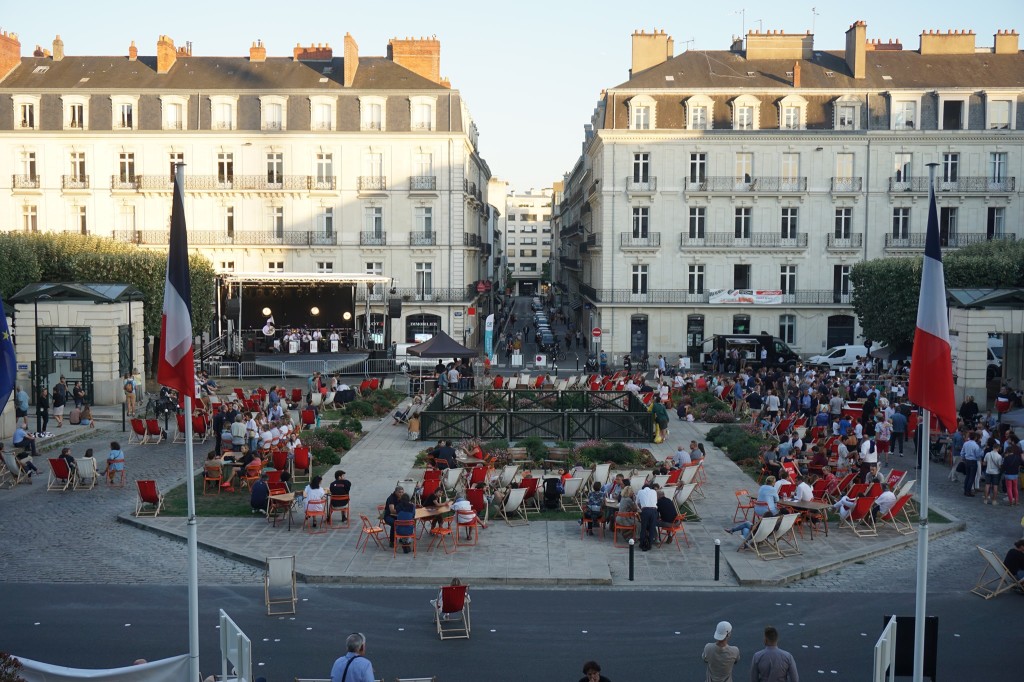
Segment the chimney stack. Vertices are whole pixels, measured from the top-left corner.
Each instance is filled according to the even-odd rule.
[[[664,30],[655,29],[650,35],[643,30],[635,31],[632,35],[632,54],[630,74],[631,76],[665,62],[674,56],[674,42],[672,37],[667,35]]]
[[[431,37],[409,38],[402,39],[394,38],[388,41],[387,55],[392,61],[435,83],[440,84],[440,43],[436,36]]]
[[[344,38],[343,55],[343,71],[344,69],[343,84],[344,87],[352,87],[359,64],[358,45],[350,33],[346,33]]]
[[[801,88],[801,61],[795,61],[793,69],[793,88]]]
[[[136,46],[134,41],[132,41],[128,50],[128,56],[130,61],[136,61],[138,54],[138,49]]]
[[[866,75],[866,21],[859,20],[853,23],[846,32],[846,41],[845,60],[852,76],[856,79],[864,79]]]
[[[293,51],[293,57],[294,61],[329,61],[333,59],[333,51],[329,44],[321,44],[317,44],[304,47],[299,44],[296,45]]]
[[[261,40],[258,40],[253,42],[250,51],[249,58],[250,62],[266,62],[266,49]]]
[[[920,35],[920,41],[919,54],[926,55],[975,54],[975,32],[966,30],[955,30],[949,29],[944,34],[937,30],[923,31]]]
[[[1019,36],[1016,30],[999,30],[994,36],[994,54],[1017,54],[1019,50]]]
[[[0,81],[4,78],[20,64],[21,60],[21,45],[17,34],[4,31],[0,31]]]
[[[53,42],[52,57],[54,61],[61,61],[64,57],[64,44],[59,34],[58,33]]]
[[[173,41],[169,36],[161,35],[158,40],[157,45],[157,74],[164,74],[168,73],[178,57]]]

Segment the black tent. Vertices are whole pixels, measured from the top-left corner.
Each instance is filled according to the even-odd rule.
[[[443,331],[440,331],[430,339],[422,343],[409,347],[406,351],[411,355],[430,358],[459,358],[476,356],[476,352],[465,347],[454,340]]]

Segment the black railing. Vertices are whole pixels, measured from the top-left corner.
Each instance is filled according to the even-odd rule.
[[[38,175],[12,175],[12,187],[15,189],[40,189],[40,179]]]
[[[295,246],[332,246],[338,244],[338,236],[336,232],[310,231],[293,231],[277,232],[272,230],[256,231],[237,231],[232,234],[222,231],[212,231],[190,230],[188,234],[188,245],[242,245],[253,246],[272,245]],[[113,235],[114,239],[137,244],[156,245],[168,245],[169,233],[165,230],[114,230]]]
[[[633,248],[656,248],[660,247],[661,241],[661,232],[650,232],[642,236],[633,232],[622,232],[620,235],[620,247],[624,249]]]
[[[62,178],[62,188],[66,190],[73,190],[90,189],[90,179],[88,175],[64,175]]]
[[[579,223],[574,223],[562,228],[559,232],[560,237],[567,238],[583,233],[583,226]]]
[[[790,233],[789,237],[775,232],[753,233],[748,237],[737,237],[734,232],[708,232],[701,236],[692,236],[688,233],[683,233],[680,238],[680,248],[741,248],[764,249],[799,249],[806,248],[808,243],[808,233]]]
[[[1015,177],[1009,177],[998,179],[981,176],[962,176],[952,180],[936,179],[935,188],[936,192],[973,193],[1002,193],[1015,191]],[[929,177],[911,177],[907,178],[889,178],[889,192],[927,193],[929,189]]]
[[[410,176],[410,191],[432,191],[436,190],[436,176]]]
[[[468,285],[463,288],[397,288],[391,296],[400,298],[404,301],[460,302],[473,300],[477,294],[474,285]]]
[[[600,249],[602,245],[602,238],[600,234],[591,234],[587,236],[586,241],[588,248],[593,249]]]
[[[359,176],[357,180],[357,188],[361,191],[387,191],[387,181],[386,177],[380,176]]]
[[[710,304],[710,290],[694,291],[682,289],[649,289],[645,292],[639,293],[629,289],[590,289],[584,285],[580,285],[580,292],[599,303],[622,304],[642,303],[655,304]],[[781,295],[783,304],[810,305],[841,304],[850,303],[850,294],[831,290],[798,290]]]
[[[387,243],[386,236],[386,232],[380,231],[360,231],[360,245],[367,246],[385,246]]]
[[[467,233],[463,233],[463,245],[468,247],[475,248],[479,247],[481,241],[479,235]]]
[[[481,257],[489,257],[492,253],[492,244],[485,242],[481,242],[480,246],[481,250]]]
[[[831,180],[831,190],[834,193],[859,192],[862,190],[862,177],[833,177]]]
[[[432,246],[436,245],[436,233],[431,233],[415,232],[410,234],[410,246]]]
[[[1016,241],[1016,234],[990,235],[986,233],[958,233],[952,235],[940,236],[940,246],[944,248],[959,248],[989,241]],[[925,249],[926,233],[911,233],[904,237],[894,235],[888,232],[885,236],[885,249]]]
[[[852,233],[845,237],[838,236],[834,233],[827,234],[827,248],[833,250],[838,250],[859,249],[863,243],[863,237],[862,233]]]
[[[657,187],[657,177],[651,176],[644,179],[636,179],[632,176],[627,176],[626,181],[627,191],[633,193],[650,193],[656,191]]]
[[[579,293],[582,295],[594,301],[598,300],[596,288],[586,284],[581,283],[578,285]]]
[[[137,190],[139,185],[139,176],[118,174],[111,176],[111,190]]]
[[[580,263],[580,259],[563,256],[561,256],[560,261],[561,265],[570,269],[579,270],[581,267]]]
[[[691,192],[720,192],[729,193],[734,192],[747,193],[770,192],[802,192],[807,190],[807,177],[799,177],[765,176],[750,177],[709,176],[702,179],[694,180],[687,180],[686,191]]]

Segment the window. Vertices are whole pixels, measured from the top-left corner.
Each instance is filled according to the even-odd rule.
[[[987,99],[986,105],[987,123],[987,129],[994,130],[1002,130],[1011,129],[1013,106],[1013,101],[1008,99]]]
[[[284,235],[284,209],[280,206],[272,206],[270,209],[270,217],[271,229],[275,238],[283,239]]]
[[[942,206],[939,211],[939,219],[940,245],[944,247],[956,244],[958,211],[957,207],[952,207]]]
[[[688,268],[688,292],[691,294],[703,294],[705,286],[705,265],[690,265]]]
[[[411,129],[415,131],[430,131],[435,129],[435,109],[436,99],[432,97],[420,96],[410,97],[410,103]]]
[[[87,129],[88,102],[88,97],[75,95],[62,97],[64,108],[64,129],[83,129]]]
[[[949,99],[942,95],[939,95],[939,110],[941,117],[939,129],[944,130],[959,130],[965,128],[964,121],[964,113],[967,108],[967,99]]]
[[[22,227],[25,232],[34,233],[38,232],[38,211],[37,206],[27,204],[22,207]]]
[[[689,112],[689,128],[696,130],[704,130],[708,129],[708,108],[705,106],[693,106]]]
[[[22,186],[38,186],[39,179],[37,170],[36,153],[32,151],[22,150],[19,155],[19,169],[20,177],[15,179],[15,187]]]
[[[632,236],[636,239],[646,239],[649,235],[649,207],[632,207]]]
[[[994,183],[1005,183],[1007,179],[1007,152],[990,152],[989,174],[990,180]]]
[[[959,160],[959,153],[943,153],[941,167],[942,177],[941,179],[943,183],[954,183],[958,180]]]
[[[1005,236],[1005,207],[989,207],[987,211],[987,222],[986,233],[988,239],[999,238]]]
[[[88,227],[87,207],[81,205],[75,207],[75,219],[80,235],[89,235]]]
[[[374,237],[379,238],[383,235],[383,211],[382,207],[372,206],[365,207],[364,222],[365,231],[373,235]]]
[[[909,239],[910,231],[910,215],[911,209],[908,207],[897,207],[893,209],[892,228],[892,235],[894,239],[905,240]]]
[[[750,332],[750,316],[748,315],[739,314],[733,316],[733,334],[746,334]]]
[[[759,116],[760,100],[751,95],[743,95],[733,100],[732,104],[733,114],[733,119],[732,124],[734,129],[739,130],[754,130],[759,129]]]
[[[311,129],[317,131],[327,131],[335,129],[336,115],[336,99],[332,97],[322,96],[312,96],[310,99]]]
[[[267,273],[284,273],[284,261],[272,261],[267,263]]]
[[[634,153],[633,158],[633,183],[647,183],[650,179],[650,154],[645,152],[643,153]]]
[[[77,183],[87,182],[86,163],[85,152],[72,152],[70,155],[70,168],[69,179]]]
[[[121,229],[129,233],[134,232],[136,226],[135,215],[136,215],[135,206],[131,205],[121,205],[119,212],[119,222]]]
[[[136,113],[138,105],[138,98],[121,95],[111,96],[112,108],[112,127],[116,130],[130,130],[135,129],[135,125]]]
[[[737,152],[735,159],[735,180],[738,185],[749,185],[753,179],[753,152]]]
[[[752,209],[749,207],[737,207],[734,211],[734,236],[738,239],[750,239],[751,225]]]
[[[160,97],[162,107],[163,129],[168,130],[182,130],[186,129],[188,98],[187,96],[173,95],[164,95]]]
[[[432,263],[424,262],[417,262],[415,265],[415,283],[418,300],[427,300],[427,297],[432,296]]]
[[[796,265],[782,265],[780,268],[780,289],[784,295],[790,295],[795,293],[796,289]]]
[[[369,152],[364,155],[364,174],[370,179],[371,183],[377,183],[378,186],[382,184],[382,179],[384,175],[383,170],[383,154],[378,152]]]
[[[896,183],[909,183],[912,176],[912,154],[907,152],[898,152],[894,154],[894,179]]]
[[[836,180],[849,180],[853,178],[854,166],[854,153],[842,152],[836,155]]]
[[[235,261],[221,261],[220,264],[220,270],[227,273],[234,272],[235,268]]]
[[[316,153],[316,184],[315,189],[334,189],[333,155],[329,153]]]
[[[365,262],[365,274],[370,275],[376,275],[378,276],[383,275],[383,262]]]
[[[792,314],[781,314],[779,320],[779,339],[788,344],[794,344],[796,335],[795,333],[796,321],[796,316]]]
[[[833,298],[835,303],[849,302],[843,298],[848,297],[850,293],[850,266],[846,265],[834,265],[834,283],[833,290],[834,296]]]
[[[797,237],[798,225],[798,207],[783,207],[781,214],[781,239],[794,239]]]
[[[235,208],[232,206],[226,206],[224,209],[224,214],[223,218],[225,234],[226,234],[228,238],[233,239],[235,230]]]
[[[329,274],[334,272],[333,262],[329,261],[317,261],[316,264],[316,272],[319,274]]]
[[[782,188],[785,190],[793,190],[799,188],[800,164],[800,155],[797,153],[782,153]]]
[[[418,152],[414,154],[413,164],[414,168],[414,175],[421,177],[433,177],[432,153],[427,152]]]
[[[838,130],[856,130],[859,126],[859,103],[847,102],[840,100],[834,104],[834,128]]]
[[[633,265],[631,280],[633,294],[647,294],[648,290],[648,265]]]
[[[267,131],[279,131],[286,130],[287,112],[287,97],[276,95],[267,95],[260,97],[261,117],[261,129]]]
[[[835,208],[834,235],[836,239],[840,239],[847,240],[851,238],[852,208],[848,207]]]
[[[415,230],[419,233],[425,235],[431,235],[433,232],[433,211],[432,207],[426,206],[419,206],[414,208],[414,218]]]
[[[283,186],[283,154],[278,152],[271,152],[266,154],[266,167],[267,181],[269,188],[279,188]]]
[[[333,237],[334,233],[334,229],[333,222],[334,218],[333,207],[321,207],[317,215],[316,220],[318,234],[325,237]]]
[[[733,288],[736,289],[746,290],[751,288],[751,265],[747,264],[734,264],[734,269]]]
[[[790,106],[786,106],[782,108],[780,123],[780,129],[789,130],[796,130],[800,129],[800,110],[798,107]]]
[[[131,183],[135,182],[135,164],[134,153],[123,152],[119,154],[118,173],[118,179],[120,183]]]
[[[537,258],[537,249],[520,249],[520,257]]]
[[[689,231],[688,235],[690,239],[701,239],[705,238],[706,222],[706,207],[689,207]]]
[[[706,181],[707,173],[707,153],[701,152],[690,153],[689,164],[689,181],[692,186]]]
[[[230,188],[233,182],[233,154],[220,152],[217,158],[217,180],[219,188]]]
[[[805,99],[798,95],[788,95],[780,100],[778,104],[779,114],[779,127],[783,130],[800,130],[806,128],[806,119],[805,115],[807,103]]]
[[[15,127],[19,129],[32,130],[37,129],[40,100],[40,96],[20,95],[13,96],[14,106]]]
[[[651,97],[644,95],[632,97],[627,104],[629,111],[629,128],[635,130],[648,130],[656,127],[656,106],[655,102]]]
[[[893,115],[892,130],[917,130],[917,101],[900,100],[893,103]]]
[[[380,97],[360,97],[360,129],[366,131],[381,131],[385,130],[385,99]]]
[[[236,119],[237,97],[223,95],[210,97],[211,111],[211,130],[233,130],[237,128]]]

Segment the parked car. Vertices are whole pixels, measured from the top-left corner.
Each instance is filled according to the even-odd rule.
[[[830,369],[847,367],[851,366],[856,362],[858,357],[862,358],[867,355],[867,350],[866,346],[853,344],[854,345],[843,345],[830,348],[820,355],[813,356],[807,361],[811,364]]]
[[[437,358],[433,358],[421,357],[408,354],[408,348],[419,344],[411,343],[397,343],[395,358],[398,371],[407,372],[413,369],[419,370],[426,369],[431,369],[437,365]]]

